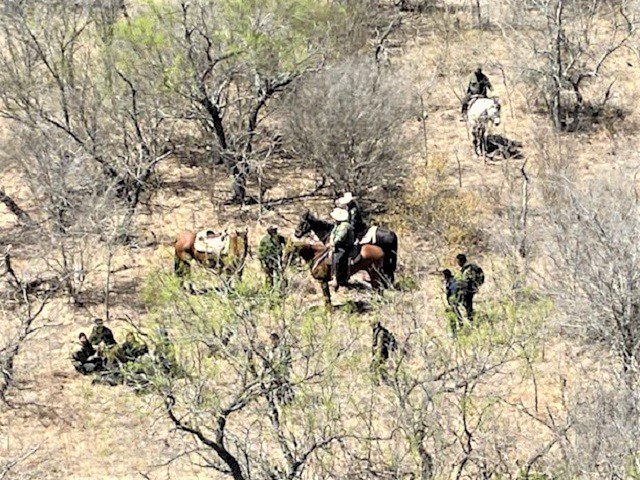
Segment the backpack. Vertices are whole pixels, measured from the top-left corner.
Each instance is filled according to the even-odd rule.
[[[482,268],[475,264],[470,264],[464,268],[464,276],[466,280],[468,280],[471,285],[477,288],[484,284],[485,276]]]

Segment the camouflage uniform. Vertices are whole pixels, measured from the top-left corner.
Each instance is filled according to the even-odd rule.
[[[89,342],[93,345],[98,345],[103,342],[107,347],[110,347],[117,344],[114,337],[113,332],[107,327],[103,325],[97,325],[93,327],[93,328],[89,338]]]
[[[461,114],[465,115],[471,101],[474,97],[488,97],[488,91],[493,89],[489,78],[479,69],[473,73],[470,78],[465,98],[463,99],[462,110]]]
[[[138,358],[148,353],[148,348],[146,344],[138,340],[132,335],[127,335],[127,339],[120,347],[118,351],[117,356],[118,360],[122,363],[134,362]]]
[[[258,256],[266,276],[267,283],[271,286],[274,284],[274,280],[278,281],[281,279],[282,269],[283,250],[287,240],[283,236],[276,234],[267,234],[262,239],[259,245]]]
[[[181,369],[177,361],[175,350],[175,348],[170,339],[167,332],[162,328],[159,332],[159,337],[155,345],[154,356],[157,364],[165,374],[172,376],[179,376],[181,373]]]
[[[473,320],[474,311],[473,306],[473,299],[479,288],[484,282],[484,274],[482,270],[478,265],[469,262],[462,265],[460,273],[461,277],[462,291],[461,299],[467,315],[468,320]]]
[[[394,335],[379,322],[377,322],[373,328],[372,357],[371,368],[376,384],[381,378],[384,382],[388,379],[387,366],[387,362],[391,353],[396,350],[396,341]]]
[[[353,247],[355,240],[354,230],[349,221],[337,223],[331,233],[331,241],[334,246],[333,261],[333,268],[336,281],[338,286],[344,286],[348,284],[349,255]]]
[[[289,403],[294,398],[293,390],[290,381],[291,355],[289,348],[280,342],[276,345],[273,345],[266,358],[265,365],[265,369],[269,372],[270,380],[268,387],[269,394],[273,400],[282,405]]]

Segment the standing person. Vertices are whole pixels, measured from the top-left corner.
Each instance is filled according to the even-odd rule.
[[[336,200],[336,205],[338,208],[342,208],[348,211],[349,217],[349,222],[354,230],[355,238],[358,240],[362,238],[367,232],[368,228],[364,220],[364,216],[361,209],[356,201],[356,197],[353,196],[351,192],[346,192],[344,195]]]
[[[259,245],[258,254],[259,259],[266,277],[266,282],[269,287],[274,286],[274,281],[278,284],[281,282],[283,270],[283,253],[286,242],[284,236],[280,235],[276,226],[271,226],[267,228],[267,233],[262,239]]]
[[[336,280],[336,284],[335,291],[338,291],[340,286],[348,286],[349,272],[349,257],[355,242],[354,230],[349,221],[349,214],[347,210],[339,208],[335,208],[331,213],[331,217],[335,220],[336,224],[330,235],[330,245],[333,249],[333,269]]]
[[[488,95],[488,91],[493,89],[492,85],[489,79],[482,71],[482,67],[479,65],[475,72],[471,75],[465,97],[464,97],[462,105],[462,119],[463,121],[472,99],[475,98],[486,98]]]
[[[455,320],[449,317],[451,329],[454,335],[458,328],[463,326],[463,318],[460,309],[460,305],[462,298],[464,287],[463,282],[456,280],[451,270],[445,268],[442,272],[444,280],[446,300],[451,309],[455,315]]]
[[[164,327],[157,327],[157,337],[153,354],[155,360],[164,373],[173,377],[177,377],[181,373],[181,369],[177,361],[175,347],[169,337],[167,329]]]
[[[290,381],[291,355],[289,348],[281,341],[280,336],[273,331],[270,335],[271,347],[267,354],[265,367],[270,370],[271,381],[269,387],[269,393],[275,401],[282,405],[289,403],[293,398],[293,390]]]
[[[374,376],[374,382],[378,385],[381,378],[385,383],[388,379],[387,363],[391,353],[396,350],[397,346],[395,338],[393,334],[388,329],[383,326],[379,320],[374,320],[372,323],[373,333],[371,369]]]
[[[456,257],[457,262],[460,267],[460,276],[463,288],[462,289],[462,302],[466,312],[467,319],[472,322],[474,314],[473,302],[475,294],[479,291],[480,286],[484,283],[485,279],[483,270],[476,264],[468,262],[467,258],[465,254],[460,253]]]

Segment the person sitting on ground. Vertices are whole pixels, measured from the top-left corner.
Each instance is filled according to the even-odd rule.
[[[475,294],[479,291],[480,286],[484,283],[485,279],[484,273],[481,267],[473,263],[469,263],[465,254],[460,253],[456,257],[457,262],[460,267],[460,278],[462,282],[461,295],[462,303],[465,309],[467,318],[469,321],[473,321],[474,313],[473,302]]]
[[[133,362],[148,352],[148,348],[146,344],[138,340],[132,332],[128,332],[125,338],[125,342],[119,347],[117,354],[117,358],[120,363],[126,363]]]
[[[103,343],[107,347],[111,347],[117,344],[114,337],[113,332],[109,328],[104,325],[104,321],[100,318],[96,318],[94,321],[94,326],[90,335],[89,340],[92,345],[97,346]]]
[[[486,98],[488,95],[488,91],[493,89],[492,85],[489,79],[482,71],[482,67],[479,65],[475,72],[471,75],[466,93],[462,103],[462,119],[463,121],[472,99],[477,98]]]
[[[91,344],[84,332],[79,334],[78,338],[80,342],[80,349],[72,354],[72,362],[75,368],[79,373],[86,374],[98,370],[101,363],[99,358],[95,357],[96,351]]]
[[[356,201],[356,197],[353,196],[351,192],[346,192],[343,196],[337,199],[335,203],[338,208],[342,208],[348,211],[349,215],[349,222],[353,229],[356,240],[360,240],[368,232],[368,227],[365,222],[363,212]]]
[[[381,378],[385,383],[388,379],[387,363],[391,353],[397,349],[396,340],[394,336],[388,329],[383,326],[379,320],[373,320],[371,324],[373,329],[372,354],[371,368],[375,384],[379,384]]]
[[[281,235],[280,235],[276,226],[271,226],[267,229],[267,233],[262,239],[259,245],[258,256],[263,270],[266,276],[266,282],[269,287],[273,287],[274,283],[279,283],[282,277],[283,263],[283,251],[287,240]]]
[[[349,258],[354,246],[355,240],[353,227],[349,222],[349,214],[346,209],[336,208],[331,213],[331,217],[335,220],[336,224],[330,235],[330,247],[333,248],[333,270],[336,280],[336,284],[335,291],[338,291],[339,287],[344,286],[348,286],[349,274]]]

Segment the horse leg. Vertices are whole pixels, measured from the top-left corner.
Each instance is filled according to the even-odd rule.
[[[386,282],[383,273],[381,276],[381,270],[382,266],[374,264],[367,270],[370,280],[372,289],[379,293],[383,290],[383,286],[386,286]]]
[[[474,152],[477,158],[480,156],[480,152],[478,136],[478,132],[477,128],[474,128],[473,133],[473,142]]]
[[[482,134],[481,139],[482,137],[481,149],[482,153],[483,161],[486,166],[487,162],[487,148],[488,136],[486,127],[482,129]]]
[[[329,283],[329,282],[325,280],[321,282],[321,286],[324,299],[325,307],[326,308],[328,312],[332,312],[333,308],[331,300],[331,295]]]

